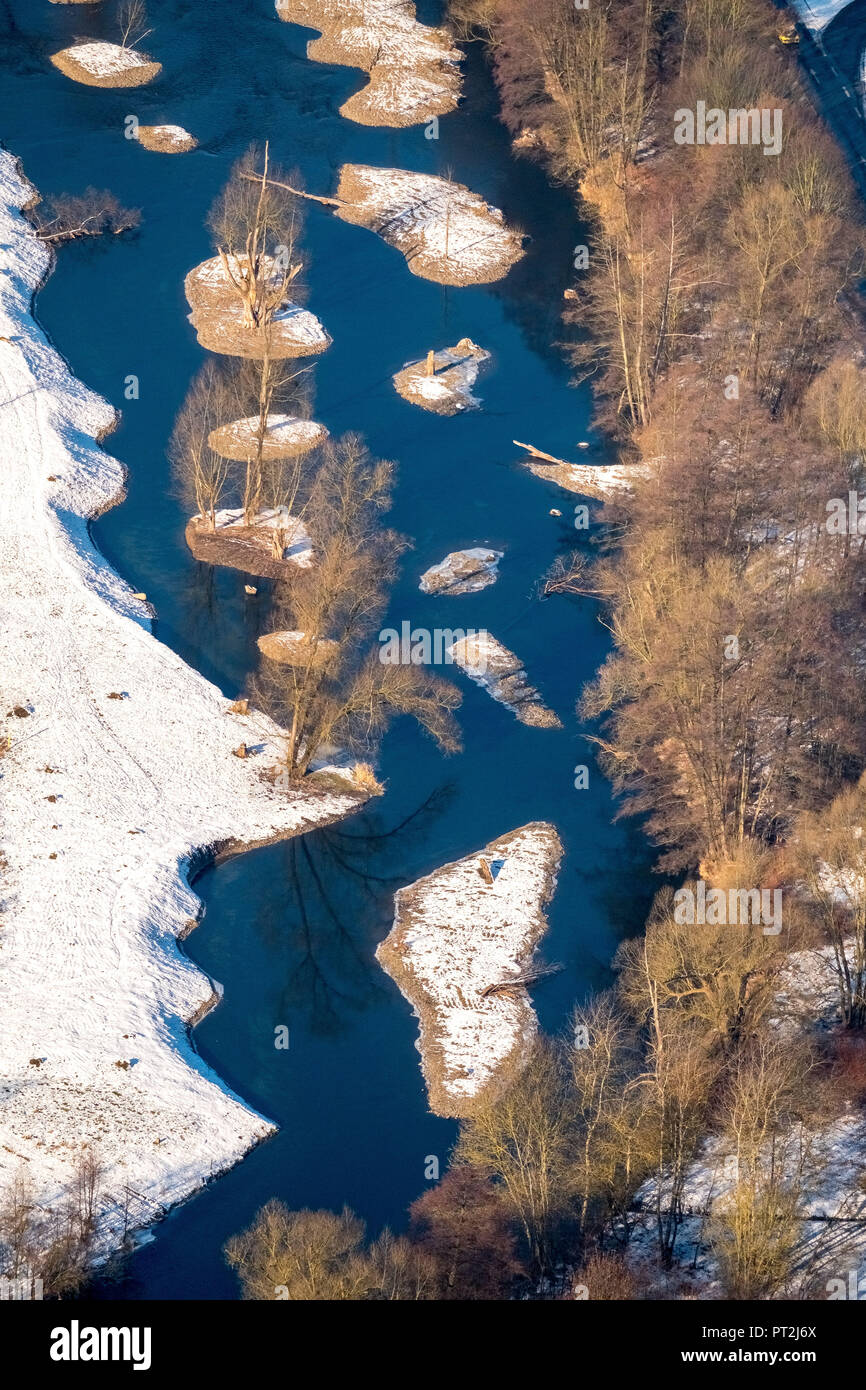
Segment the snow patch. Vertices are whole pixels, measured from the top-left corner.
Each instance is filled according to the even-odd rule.
[[[525,987],[518,985],[502,993],[483,996],[487,987],[522,977],[547,926],[543,908],[552,896],[563,849],[554,826],[537,821],[505,835],[457,862],[448,864],[396,893],[394,926],[377,951],[377,958],[412,1005],[420,1021],[420,1052],[432,1110],[438,1114],[460,1116],[502,1090],[525,1062],[537,1032],[537,1020]],[[486,881],[481,861],[483,857],[492,882]]]

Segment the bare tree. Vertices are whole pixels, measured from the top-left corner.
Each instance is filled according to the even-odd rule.
[[[715,1202],[710,1223],[710,1234],[728,1297],[739,1299],[764,1299],[779,1293],[792,1273],[801,1236],[802,1208],[809,1147],[803,1130],[793,1128],[810,1068],[808,1054],[790,1042],[762,1037],[739,1055],[728,1077],[723,1102],[724,1141],[730,1145],[734,1180],[729,1190]]]
[[[579,551],[572,551],[565,555],[558,555],[541,582],[541,596],[545,598],[558,593],[577,595],[586,595],[594,592],[589,572],[591,562]]]
[[[644,1072],[631,1084],[644,1092],[646,1103],[643,1134],[647,1167],[653,1172],[653,1207],[655,1216],[660,1261],[666,1269],[674,1263],[677,1236],[683,1216],[685,1191],[689,1167],[706,1132],[711,1089],[720,1067],[709,1057],[699,1029],[685,1025],[673,1015],[662,1015],[662,1025],[650,1044]]]
[[[297,510],[312,537],[316,561],[277,595],[277,623],[303,633],[303,661],[289,665],[264,659],[252,692],[287,730],[286,763],[291,775],[303,776],[324,744],[338,744],[360,754],[374,748],[389,722],[398,715],[410,715],[426,729],[447,752],[460,747],[453,712],[461,700],[456,688],[428,669],[413,665],[383,664],[369,640],[382,611],[405,541],[380,525],[380,514],[389,506],[393,465],[372,459],[357,434],[323,446],[317,473]]]
[[[570,1183],[572,1148],[575,1136],[575,1112],[573,1094],[562,1058],[554,1043],[539,1040],[525,1069],[500,1099],[484,1105],[462,1124],[456,1153],[458,1161],[467,1162],[499,1182],[525,1238],[532,1268],[536,1276],[551,1273],[555,1256],[557,1224],[570,1209],[572,1197]]]
[[[268,143],[261,149],[253,144],[233,168],[229,181],[210,211],[209,224],[229,286],[242,302],[244,326],[254,329],[265,329],[284,300],[290,283],[297,282],[304,265],[298,257],[298,243],[303,221],[300,201],[289,189],[281,171],[270,167]]]
[[[862,1029],[866,1024],[866,776],[856,786],[844,791],[823,812],[805,813],[797,824],[796,842],[792,848],[793,861],[811,905],[815,909],[832,951],[842,1019],[848,1028]]]
[[[209,357],[194,379],[177,418],[168,449],[177,488],[186,505],[198,515],[209,520],[211,529],[215,528],[217,511],[224,500],[231,476],[232,464],[210,446],[209,437],[213,430],[225,421],[225,414],[235,397],[225,371]]]
[[[121,0],[117,13],[117,21],[120,32],[121,45],[124,49],[133,47],[149,35],[153,31],[147,27],[147,12],[145,0]]]
[[[274,1199],[260,1210],[250,1228],[228,1241],[225,1252],[228,1264],[238,1272],[244,1299],[302,1301],[416,1300],[431,1296],[435,1265],[424,1251],[386,1229],[375,1243],[365,1247],[365,1223],[345,1206],[339,1215],[325,1210],[290,1210]]]
[[[761,924],[745,922],[737,925],[683,924],[676,920],[673,890],[667,887],[657,894],[644,935],[623,943],[616,954],[620,997],[638,1023],[648,1026],[657,1046],[662,1047],[666,1015],[673,1013],[697,1026],[709,1050],[730,1054],[743,1042],[761,1031],[773,1007],[778,973],[785,960],[777,937],[764,935]],[[734,874],[730,881],[749,890],[761,880],[753,865]],[[717,878],[712,882],[728,884],[728,879]]]
[[[630,1157],[629,1146],[622,1147],[618,1121],[622,1111],[624,1091],[639,1059],[633,1028],[613,995],[603,993],[574,1011],[571,1022],[574,1045],[569,1054],[577,1121],[573,1183],[580,1202],[579,1213],[582,1230],[586,1233],[593,1203],[601,1203],[609,1210],[622,1206],[619,1190],[624,1177],[626,1187],[631,1188],[629,1167]]]

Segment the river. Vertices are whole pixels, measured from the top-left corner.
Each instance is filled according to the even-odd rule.
[[[96,542],[122,575],[156,605],[156,634],[233,697],[254,663],[256,635],[267,628],[268,583],[249,597],[242,574],[197,566],[184,545],[182,508],[173,495],[165,449],[175,414],[204,355],[186,318],[183,275],[211,252],[203,220],[233,161],[253,139],[270,141],[274,159],[300,168],[311,191],[331,193],[339,165],[348,161],[450,174],[486,196],[531,237],[525,258],[495,286],[453,290],[411,276],[399,252],[312,203],[305,235],[310,304],[334,338],[315,366],[315,416],[334,433],[358,429],[376,453],[399,461],[399,484],[389,522],[413,539],[384,624],[486,628],[520,656],[563,729],[528,729],[457,672],[465,751],[449,759],[405,721],[388,733],[379,763],[387,795],[343,825],[240,856],[199,877],[205,917],[184,948],[225,990],[223,1001],[194,1032],[200,1053],[238,1094],[280,1125],[279,1134],[162,1221],[114,1282],[97,1285],[97,1296],[116,1298],[234,1298],[238,1285],[222,1259],[222,1245],[273,1195],[292,1207],[351,1206],[375,1231],[405,1225],[407,1205],[422,1192],[430,1154],[444,1167],[457,1127],[427,1112],[412,1012],[373,957],[391,922],[394,889],[532,819],[550,820],[560,832],[566,853],[542,953],[566,968],[533,990],[543,1027],[561,1029],[575,1000],[606,982],[617,940],[640,929],[652,889],[646,845],[635,826],[613,822],[615,807],[574,710],[575,699],[610,647],[590,600],[535,597],[535,586],[558,552],[573,548],[575,500],[527,474],[511,441],[525,438],[554,454],[575,458],[576,441],[589,438],[590,391],[570,386],[558,316],[575,246],[586,238],[567,192],[551,187],[540,167],[512,155],[480,49],[468,49],[464,104],[427,140],[422,126],[400,131],[360,127],[340,118],[337,108],[365,79],[355,70],[312,64],[304,54],[309,31],[277,21],[270,0],[151,0],[149,50],[164,66],[152,87],[131,90],[79,87],[50,66],[47,55],[82,35],[114,39],[112,7],[0,0],[0,136],[43,194],[105,186],[144,216],[135,236],[66,246],[37,302],[37,317],[79,377],[123,410],[120,426],[107,445],[129,468],[128,498],[92,527]],[[493,352],[492,369],[478,379],[484,409],[446,420],[398,398],[389,379],[406,361],[465,336]],[[483,543],[506,552],[496,585],[472,597],[434,599],[418,592],[418,575],[452,549]],[[199,137],[200,150],[180,157],[151,153],[124,138],[124,118],[132,113],[143,123],[179,123]],[[574,767],[591,765],[589,788],[574,789]],[[289,1026],[289,1050],[274,1048],[274,1029]],[[123,398],[129,375],[139,378],[139,399]],[[418,17],[434,23],[439,6],[425,2]]]

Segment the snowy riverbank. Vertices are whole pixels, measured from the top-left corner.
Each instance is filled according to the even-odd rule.
[[[270,1130],[269,1122],[246,1107],[195,1054],[185,1023],[205,1011],[216,987],[178,950],[177,941],[199,906],[187,882],[189,863],[200,852],[294,835],[352,812],[360,802],[358,791],[276,790],[261,774],[276,761],[279,731],[260,715],[236,716],[221,693],[151,635],[148,608],[111,569],[90,541],[86,521],[123,498],[123,467],[93,443],[113,428],[114,410],[75,380],[30,316],[31,296],[48,269],[49,255],[18,210],[34,195],[9,154],[0,151],[0,444],[4,461],[0,477],[0,736],[10,740],[0,767],[0,1199],[19,1173],[25,1175],[43,1209],[59,1200],[85,1145],[92,1145],[104,1169],[100,1217],[104,1248],[119,1233],[124,1195],[131,1191],[131,1225],[142,1225],[232,1163]],[[244,742],[251,756],[231,755]]]

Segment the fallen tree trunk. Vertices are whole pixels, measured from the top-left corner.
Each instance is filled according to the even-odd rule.
[[[556,964],[539,968],[515,978],[491,984],[481,991],[480,997],[485,998],[525,987],[542,979],[560,972],[564,967],[560,964]]]
[[[319,202],[325,205],[337,207],[349,206],[346,202],[338,198],[313,194],[276,180],[268,178],[268,182],[276,187],[282,188],[296,196]],[[254,182],[261,182],[262,175],[243,173],[241,177]]]
[[[567,466],[571,466],[569,462],[538,449],[534,446],[517,440],[512,440],[513,444],[529,452],[532,456],[549,462],[555,464],[563,464]]]

